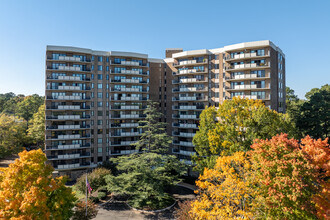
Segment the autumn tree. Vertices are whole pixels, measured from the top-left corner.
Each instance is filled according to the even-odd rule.
[[[26,121],[24,121],[24,120],[14,116],[10,116],[3,113],[1,113],[0,116],[0,158],[22,151],[23,149],[22,147],[26,141],[27,138],[25,133],[26,131]]]
[[[250,146],[255,138],[262,139],[270,138],[282,132],[286,132],[293,136],[294,132],[293,125],[288,115],[279,113],[266,107],[261,100],[243,99],[235,96],[232,100],[226,100],[221,104],[217,110],[213,108],[207,108],[201,115],[201,122],[199,129],[194,137],[193,142],[198,156],[193,157],[194,162],[197,164],[196,169],[200,172],[202,172],[204,167],[211,167],[215,160],[219,156],[232,155],[234,152],[241,151],[245,152],[250,150]]]
[[[32,118],[30,121],[29,126],[27,131],[30,139],[31,139],[32,142],[36,144],[40,147],[44,145],[45,139],[45,104],[41,105],[36,113],[34,113]]]
[[[261,218],[270,219],[316,219],[317,208],[315,201],[319,199],[323,201],[324,197],[322,186],[323,181],[318,177],[319,173],[317,167],[320,169],[323,167],[329,169],[329,160],[325,163],[324,159],[329,159],[329,150],[325,153],[327,147],[325,142],[319,141],[313,142],[308,137],[302,140],[303,145],[299,145],[298,141],[294,139],[288,139],[287,134],[282,134],[276,136],[269,140],[256,140],[252,147],[253,151],[249,152],[252,168],[254,172],[254,176],[257,181],[258,194],[256,201],[260,208],[255,214]],[[324,204],[319,204],[319,212],[322,216],[322,206],[324,209]],[[319,156],[323,158],[319,160],[314,160]],[[313,148],[318,145],[318,148]]]
[[[0,219],[38,219],[42,220],[47,219],[70,219],[74,205],[75,199],[71,189],[65,186],[66,179],[62,177],[52,178],[52,174],[53,168],[45,163],[47,159],[44,153],[40,149],[28,152],[26,151],[19,153],[19,159],[16,159],[14,163],[10,164],[8,168],[3,169],[0,173]]]
[[[217,159],[214,168],[212,169],[205,168],[203,173],[196,182],[196,185],[200,188],[195,192],[199,194],[197,198],[192,204],[192,208],[191,213],[195,219],[249,219],[253,218],[254,208],[253,198],[255,197],[255,191],[253,187],[254,183],[251,177],[251,164],[245,156],[245,152],[237,152],[230,156],[224,156]]]

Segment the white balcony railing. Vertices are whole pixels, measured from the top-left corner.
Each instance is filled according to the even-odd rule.
[[[131,61],[121,61],[122,66],[123,65],[138,66],[140,65],[139,62]]]
[[[68,61],[76,61],[80,62],[81,61],[80,57],[76,57],[64,56],[59,56],[58,60],[59,58],[59,60]]]
[[[195,60],[186,60],[188,61],[183,61],[179,62],[179,65],[181,65],[194,64],[198,62]]]
[[[137,127],[140,125],[137,123],[122,123],[121,122],[120,127]]]
[[[80,119],[80,115],[58,115],[58,119]]]
[[[77,139],[81,137],[79,134],[75,134],[77,135],[58,135],[57,139]]]
[[[60,70],[71,71],[81,71],[81,67],[67,66],[58,66],[59,71]]]
[[[81,90],[80,86],[58,86],[58,90]]]
[[[80,109],[80,106],[76,105],[60,105],[59,104],[58,109],[65,110],[76,110]]]
[[[79,81],[82,79],[80,77],[76,76],[58,76],[58,79],[61,80],[66,80],[75,81]]]

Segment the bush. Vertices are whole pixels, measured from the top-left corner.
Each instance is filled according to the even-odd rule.
[[[101,187],[105,187],[106,185],[106,183],[104,177],[107,175],[111,174],[111,171],[107,169],[103,168],[97,168],[93,170],[92,173],[88,174],[88,180],[93,191],[95,191]],[[86,173],[79,178],[78,177],[76,185],[77,190],[81,192],[81,193],[85,193],[86,189]]]
[[[87,217],[86,214],[86,203],[85,201],[81,201],[76,204],[76,208],[74,214],[72,218],[72,220],[88,220],[96,217],[98,212],[97,207],[92,201],[88,200],[87,205]]]
[[[178,205],[179,207],[175,209],[175,211],[174,215],[177,220],[193,220],[192,214],[190,213],[191,209],[191,205],[192,201],[190,200],[185,200],[187,201],[179,202]]]
[[[98,196],[97,196],[99,200],[104,199],[105,199],[107,195],[106,192],[99,191],[98,194]]]
[[[99,198],[98,197],[90,196],[89,199],[94,203],[98,203],[99,202]]]

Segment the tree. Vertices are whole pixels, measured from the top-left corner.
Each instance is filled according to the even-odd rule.
[[[196,147],[195,148],[199,155],[202,155],[203,157],[197,155],[193,155],[192,158],[196,163],[195,170],[203,171],[204,167],[213,167],[215,164],[216,158],[218,157],[217,155],[213,155],[210,148],[208,135],[210,131],[214,130],[216,126],[216,123],[217,111],[215,107],[205,107],[207,108],[201,112],[200,118],[199,129],[197,133],[195,135],[193,139],[193,143]]]
[[[33,114],[37,112],[38,111],[40,106],[44,103],[44,98],[36,94],[33,95],[24,97],[23,101],[22,101],[17,104],[17,108],[16,112],[18,116],[23,118],[27,121],[28,121],[32,118]]]
[[[200,195],[192,204],[191,215],[196,219],[252,219],[254,212],[253,199],[256,194],[253,185],[255,184],[251,175],[251,164],[245,156],[244,152],[237,152],[230,156],[224,156],[218,158],[213,169],[205,168],[203,173],[196,182],[196,184],[199,188],[196,192]]]
[[[88,200],[87,203],[87,217],[86,214],[86,201],[81,201],[76,204],[74,215],[73,214],[72,220],[88,220],[92,219],[96,217],[98,212],[97,207],[92,201]]]
[[[45,104],[41,105],[36,113],[34,113],[32,119],[30,120],[29,127],[27,131],[29,136],[30,137],[32,142],[37,144],[39,146],[43,146],[45,141]]]
[[[321,181],[318,176],[318,170],[315,165],[321,163],[325,165],[323,160],[326,158],[329,159],[329,153],[327,157],[321,155],[326,151],[319,151],[326,148],[326,142],[319,141],[319,148],[314,148],[316,145],[310,142],[309,138],[301,140],[306,146],[299,145],[298,141],[294,139],[288,139],[286,134],[282,134],[276,136],[269,140],[256,140],[251,147],[254,150],[249,152],[251,162],[254,173],[254,177],[257,181],[258,195],[255,202],[259,205],[258,215],[262,218],[271,219],[315,219],[316,209],[315,203],[312,199],[322,194],[322,190]],[[323,156],[319,162],[313,162],[312,150],[317,156]]]
[[[141,125],[137,128],[142,129],[143,132],[140,138],[137,142],[133,144],[136,148],[136,149],[145,151],[150,152],[160,152],[164,153],[169,150],[169,146],[172,142],[172,138],[167,135],[166,130],[166,123],[158,121],[164,116],[161,112],[159,112],[157,108],[158,104],[155,102],[148,100],[147,108],[143,111],[146,116],[145,120],[139,122]]]
[[[1,112],[0,117],[0,158],[2,158],[9,155],[20,152],[23,148],[22,147],[24,144],[26,140],[26,133],[25,135],[26,127],[26,122],[23,120],[19,118],[13,116],[9,116]]]
[[[218,155],[219,156],[232,155],[234,152],[241,151],[245,152],[250,150],[250,146],[255,138],[263,139],[270,138],[282,132],[288,132],[292,137],[294,133],[293,125],[288,115],[279,113],[266,107],[261,100],[241,99],[243,98],[235,97],[231,100],[226,100],[219,106],[218,110],[211,108],[205,109],[201,115],[201,122],[206,122],[200,124],[199,128],[193,140],[197,154],[193,159],[199,172],[202,172],[204,167],[211,167]]]
[[[24,98],[24,96],[22,96],[18,95],[8,99],[4,104],[3,106],[3,110],[2,113],[5,113],[9,115],[15,115],[17,111],[17,104],[23,100]]]
[[[14,163],[10,164],[8,168],[2,170],[0,174],[0,199],[0,218],[9,219],[69,219],[72,215],[72,208],[74,207],[75,197],[70,188],[65,186],[66,179],[64,177],[52,178],[52,174],[53,168],[45,163],[47,159],[44,153],[40,149],[28,152],[26,151],[19,153],[19,159],[16,159]]]
[[[165,189],[180,182],[179,176],[183,175],[185,172],[185,166],[172,155],[163,155],[155,153],[143,153],[139,154],[132,154],[128,156],[124,156],[110,159],[115,163],[117,163],[117,168],[120,174],[117,176],[110,175],[106,176],[107,187],[109,191],[122,194],[126,194],[131,196],[130,200],[133,206],[138,208],[142,208],[146,207],[151,209],[160,208],[167,204],[170,201],[172,201],[171,197],[165,192]]]
[[[308,135],[316,139],[320,138],[324,139],[330,136],[330,123],[329,125],[330,117],[330,85],[326,84],[319,89],[315,88],[309,92],[304,96],[308,99],[299,107],[299,114],[296,119],[296,124],[299,130],[302,132],[303,136]]]

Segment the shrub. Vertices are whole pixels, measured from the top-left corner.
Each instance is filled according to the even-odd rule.
[[[90,196],[89,199],[94,203],[98,203],[99,202],[99,198],[98,197]]]
[[[98,194],[98,196],[97,196],[99,200],[102,199],[106,198],[107,194],[105,192],[99,191]]]
[[[98,212],[97,207],[92,201],[88,200],[87,205],[87,217],[86,214],[86,203],[85,201],[81,201],[76,204],[76,208],[74,214],[72,218],[72,220],[88,220],[96,217]]]
[[[194,219],[191,213],[191,205],[192,201],[190,200],[185,200],[187,201],[179,202],[178,205],[179,207],[175,209],[175,211],[174,215],[177,220],[192,220]]]
[[[93,170],[92,173],[88,174],[88,180],[90,184],[93,191],[95,191],[101,187],[106,186],[106,183],[104,177],[107,175],[111,174],[111,171],[107,169],[103,168],[97,168]],[[86,189],[86,173],[79,178],[77,180],[76,187],[81,193],[85,193]]]

